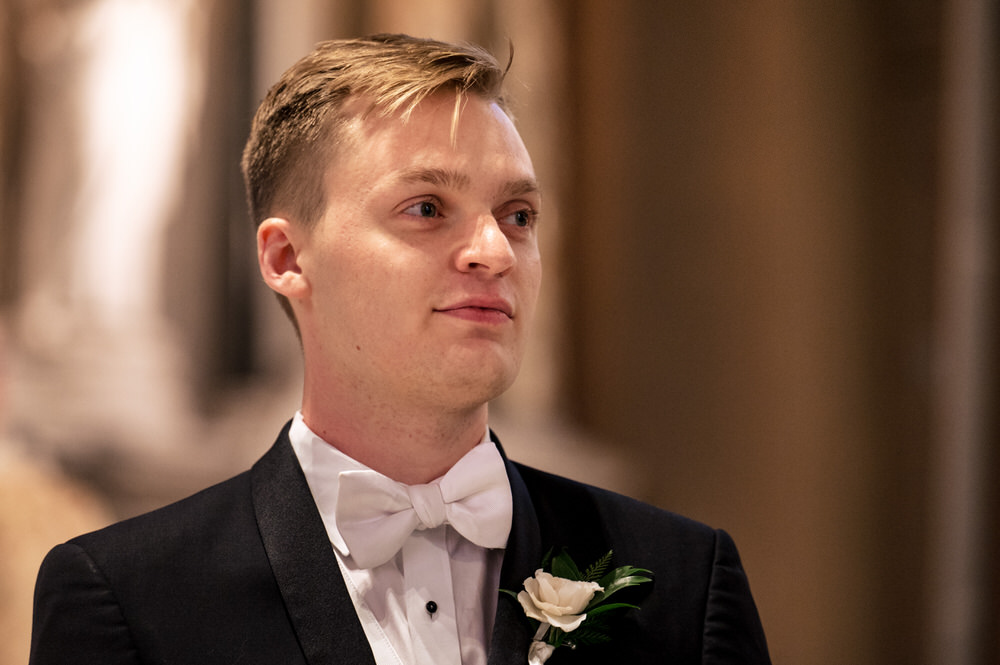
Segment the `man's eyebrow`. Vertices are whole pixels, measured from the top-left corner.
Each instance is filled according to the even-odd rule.
[[[463,189],[468,187],[471,183],[470,175],[454,170],[435,168],[416,168],[402,172],[399,179],[405,183],[425,183],[434,185],[444,188]],[[501,186],[498,191],[498,198],[512,197],[539,193],[540,189],[538,182],[533,178],[528,177],[510,181]]]
[[[506,183],[500,190],[500,198],[502,198],[540,193],[540,187],[537,181],[533,178],[522,178]]]
[[[406,183],[427,183],[447,188],[464,189],[470,184],[470,179],[468,175],[456,171],[436,168],[419,168],[406,171],[402,173],[400,179]]]

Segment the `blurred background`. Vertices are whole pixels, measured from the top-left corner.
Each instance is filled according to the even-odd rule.
[[[44,551],[70,536],[173,500],[244,469],[265,451],[298,404],[301,369],[294,334],[258,278],[237,163],[253,109],[278,74],[321,39],[391,31],[482,43],[504,60],[515,49],[509,87],[519,124],[546,192],[542,240],[547,269],[539,325],[519,383],[493,407],[491,419],[512,457],[626,493],[728,530],[739,544],[776,663],[974,665],[1000,662],[997,419],[997,99],[997,3],[987,0],[91,0],[1,0],[0,28],[0,664],[26,663],[32,584]]]

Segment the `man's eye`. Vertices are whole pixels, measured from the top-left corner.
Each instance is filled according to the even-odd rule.
[[[537,215],[534,210],[526,209],[522,209],[509,214],[501,219],[501,221],[519,227],[523,228],[531,226]]]
[[[434,203],[430,201],[422,201],[405,208],[404,213],[411,215],[428,218],[436,217],[439,215],[438,206]]]

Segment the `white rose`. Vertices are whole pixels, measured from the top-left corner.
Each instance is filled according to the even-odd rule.
[[[519,593],[517,597],[526,614],[533,619],[548,623],[566,632],[572,631],[579,627],[586,617],[583,611],[598,591],[604,591],[601,586],[593,582],[576,581],[556,577],[539,569],[532,578],[525,579],[524,590]]]
[[[555,647],[539,640],[535,640],[531,644],[528,657],[528,665],[543,665],[554,652]]]

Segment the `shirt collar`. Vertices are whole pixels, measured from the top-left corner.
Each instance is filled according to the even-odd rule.
[[[291,424],[288,435],[294,451],[305,476],[331,542],[341,554],[347,555],[348,549],[336,525],[336,513],[340,474],[345,471],[362,470],[371,470],[367,466],[349,456],[314,433],[304,421],[301,411],[297,411]],[[479,445],[493,445],[488,426]]]

